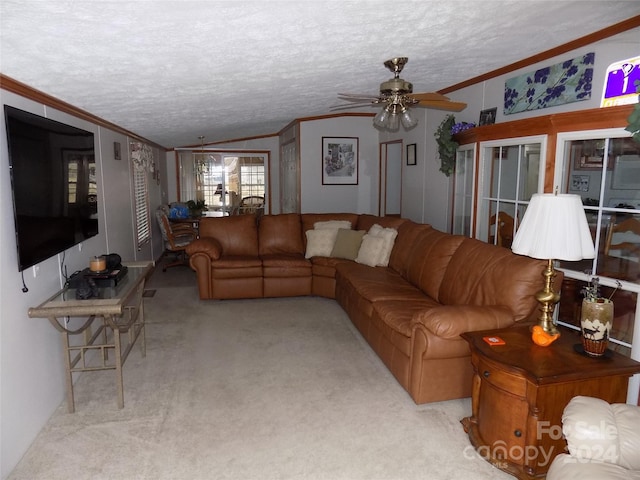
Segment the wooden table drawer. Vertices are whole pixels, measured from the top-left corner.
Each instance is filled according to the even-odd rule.
[[[524,397],[526,393],[526,386],[527,382],[524,377],[512,374],[505,371],[486,361],[480,360],[478,363],[478,372],[482,379],[482,380],[492,384],[492,385],[513,395]]]

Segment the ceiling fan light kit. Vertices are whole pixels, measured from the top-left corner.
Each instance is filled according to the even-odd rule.
[[[379,96],[346,94],[339,94],[340,97],[354,104],[360,103],[383,104],[383,109],[373,118],[373,124],[376,128],[393,131],[398,130],[400,123],[408,130],[416,126],[418,122],[417,118],[410,112],[410,107],[419,106],[450,111],[461,111],[466,107],[466,103],[450,101],[448,97],[437,93],[423,93],[413,94],[413,85],[399,76],[404,67],[408,61],[408,57],[398,57],[385,61],[384,66],[394,74],[394,78],[381,83]],[[339,106],[335,108],[344,108],[344,106]]]

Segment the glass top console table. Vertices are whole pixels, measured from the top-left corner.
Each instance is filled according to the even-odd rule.
[[[103,370],[115,370],[118,396],[117,403],[119,408],[124,408],[124,396],[122,374],[122,367],[139,336],[142,356],[146,355],[144,304],[142,300],[145,281],[152,268],[152,263],[146,262],[124,263],[127,267],[127,273],[115,286],[99,288],[97,296],[84,300],[76,299],[76,289],[67,287],[57,293],[37,307],[29,308],[28,315],[32,318],[47,318],[50,322],[62,335],[68,412],[72,414],[75,410],[72,373],[77,372],[85,372]],[[70,329],[66,323],[65,318],[87,317],[85,322],[78,328]],[[70,336],[83,334],[82,341],[78,344],[70,345]]]

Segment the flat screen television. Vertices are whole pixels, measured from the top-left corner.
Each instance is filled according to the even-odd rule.
[[[6,105],[4,109],[7,134],[14,217],[15,221],[19,272],[39,263],[89,238],[98,234],[96,166],[93,133]]]

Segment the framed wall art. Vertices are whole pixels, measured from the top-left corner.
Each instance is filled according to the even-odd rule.
[[[570,191],[576,191],[587,192],[589,191],[590,177],[589,175],[572,175],[571,180]]]
[[[483,110],[480,112],[479,122],[479,126],[495,124],[497,111],[497,107]]]
[[[358,168],[359,146],[357,137],[322,137],[322,181],[323,185],[358,185]]]
[[[573,141],[571,145],[571,154],[573,158],[573,166],[574,170],[601,170],[604,162],[604,140],[586,140],[582,141]],[[607,170],[613,170],[613,159],[610,154],[608,161]]]
[[[414,143],[412,144],[408,144],[406,147],[406,164],[410,166],[413,166],[417,164],[416,157],[416,144]]]
[[[121,144],[118,142],[114,142],[114,159],[117,160],[121,160]]]

